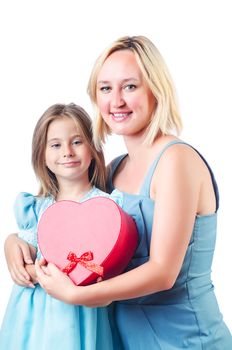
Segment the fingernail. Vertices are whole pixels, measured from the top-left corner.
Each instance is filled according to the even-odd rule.
[[[26,263],[29,264],[33,264],[33,261],[30,259],[26,259]]]

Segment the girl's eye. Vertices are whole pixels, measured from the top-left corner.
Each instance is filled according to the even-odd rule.
[[[80,140],[75,140],[71,143],[74,145],[77,145],[82,144],[82,141]]]
[[[55,149],[60,147],[60,144],[58,143],[54,143],[56,144],[51,144],[51,148],[55,148]]]
[[[136,85],[133,84],[129,84],[125,86],[124,89],[127,90],[131,91],[132,90],[136,89]]]

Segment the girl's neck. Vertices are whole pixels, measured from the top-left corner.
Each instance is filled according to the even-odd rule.
[[[64,184],[60,185],[60,189],[56,199],[57,201],[64,200],[69,200],[78,201],[82,199],[92,188],[93,187],[89,182],[85,184],[75,184],[68,185],[70,184]]]

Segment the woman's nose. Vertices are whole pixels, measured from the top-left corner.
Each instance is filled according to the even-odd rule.
[[[125,101],[124,99],[121,91],[114,91],[112,98],[112,105],[114,108],[123,107],[121,106],[125,105]]]

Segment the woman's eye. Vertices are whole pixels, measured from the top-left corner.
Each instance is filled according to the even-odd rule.
[[[108,86],[102,86],[101,88],[100,86],[100,91],[103,92],[109,92],[110,91],[110,87]]]
[[[129,84],[125,86],[124,89],[127,90],[134,90],[136,87],[137,86],[133,84]]]

